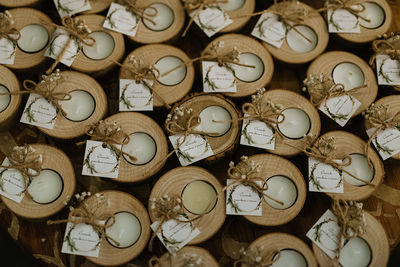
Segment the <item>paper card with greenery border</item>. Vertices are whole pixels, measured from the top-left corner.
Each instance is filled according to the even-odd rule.
[[[204,32],[209,38],[233,22],[229,17],[229,16],[220,6],[216,5],[208,5],[203,10],[199,11],[195,11],[190,14],[191,17],[194,17],[194,21]]]
[[[398,127],[388,128],[382,131],[379,131],[376,135],[372,140],[372,142],[379,153],[383,160],[385,160],[399,153],[400,153],[400,125],[396,126]],[[376,129],[375,128],[371,128],[367,130],[367,133],[370,138],[374,133]]]
[[[232,184],[235,180],[233,179],[227,179],[227,185],[231,184],[226,191],[226,214],[231,215],[241,215],[262,216],[262,206],[263,196],[258,192],[250,186],[248,186],[241,184],[236,185]],[[262,187],[261,180],[256,182]]]
[[[203,79],[203,91],[208,93],[225,92],[237,92],[236,82],[235,75],[233,68],[231,68],[229,64],[224,64],[224,66],[219,66],[218,62],[206,61],[202,61]]]
[[[112,146],[106,145],[102,142],[98,141],[87,140],[84,158],[82,173],[84,175],[93,176],[97,176],[109,178],[117,178],[119,170],[120,162],[121,152],[116,150]],[[119,149],[121,149],[121,145],[114,145]]]
[[[125,6],[115,3],[111,3],[110,7],[103,25],[104,28],[112,30],[133,37],[135,36],[138,28],[140,20],[139,17],[130,11],[127,10]]]
[[[0,64],[13,64],[15,59],[15,55],[17,44],[18,43],[7,38],[0,38],[0,48],[1,46],[0,55]]]
[[[341,96],[328,98],[324,103],[322,103],[318,110],[320,110],[329,117],[342,127],[345,126],[352,116],[357,110],[362,103],[354,97],[350,95],[343,95]]]
[[[0,168],[0,194],[18,203],[20,203],[24,197],[26,189],[24,179],[22,175],[18,170],[14,169]],[[11,161],[6,157],[1,165],[4,166],[9,166]]]
[[[343,184],[343,176],[341,171],[335,168],[330,165],[323,163],[313,158],[308,158],[309,170],[309,191],[316,192],[323,192],[340,193],[344,193]],[[337,163],[341,163],[338,160]]]
[[[37,94],[30,94],[23,112],[20,122],[49,129],[53,129],[57,116],[58,111],[56,107],[50,102]]]
[[[376,65],[378,80],[378,84],[381,85],[400,85],[400,61],[391,59],[389,55],[377,55],[376,60]]]
[[[334,33],[360,33],[360,27],[358,18],[347,10],[343,9],[338,9],[334,10],[332,9],[328,9],[327,14],[328,24],[328,28],[329,32]]]
[[[256,120],[250,120],[244,119],[243,121],[240,142],[240,144],[250,146],[266,149],[275,150],[275,130],[262,121]],[[249,116],[246,113],[245,116]]]
[[[53,1],[58,12],[60,16],[60,17],[71,16],[78,13],[92,9],[91,8],[90,1],[88,0],[53,0]]]
[[[119,111],[153,111],[153,93],[152,89],[148,87],[143,83],[136,83],[136,81],[128,79],[120,79],[119,94],[120,94],[119,99]],[[150,80],[146,80],[146,83],[151,86],[153,85],[153,81]]]
[[[214,155],[214,154],[208,141],[206,136],[197,134],[189,134],[185,141],[183,135],[176,135],[168,136],[176,152],[178,158],[182,166],[186,166],[203,159]]]
[[[70,67],[74,61],[76,57],[82,48],[82,45],[79,40],[75,38],[70,42],[70,36],[68,32],[62,29],[57,28],[54,33],[53,37],[49,44],[48,48],[46,50],[44,56],[52,58],[56,60],[58,56],[62,51],[67,44],[68,46],[65,52],[61,61],[60,62]]]
[[[280,48],[284,42],[288,29],[283,22],[278,20],[279,17],[275,14],[271,13],[265,13],[261,15],[252,32],[251,35],[262,40],[275,47]]]

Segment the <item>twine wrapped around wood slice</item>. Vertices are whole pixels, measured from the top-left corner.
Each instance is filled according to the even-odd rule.
[[[9,127],[16,115],[19,109],[21,102],[21,95],[11,95],[10,101],[6,109],[0,112],[0,129],[3,130]],[[0,83],[8,89],[12,93],[16,92],[20,90],[20,85],[18,80],[14,73],[10,70],[4,66],[0,65]]]
[[[33,144],[31,146],[37,153],[42,155],[42,169],[50,169],[55,171],[62,177],[63,185],[63,190],[60,196],[54,201],[48,204],[41,204],[34,202],[31,198],[24,197],[20,203],[18,203],[5,197],[1,196],[2,201],[12,212],[21,217],[29,219],[42,219],[53,215],[65,207],[64,203],[69,201],[74,194],[76,183],[74,169],[70,160],[64,152],[56,148],[47,145]]]
[[[167,253],[163,254],[160,258],[155,257],[155,256],[150,259],[149,264],[150,267],[172,267],[176,266],[185,267],[189,266],[194,267],[216,267],[220,266],[213,256],[205,249],[200,247],[192,246],[186,246],[181,249],[174,255]]]

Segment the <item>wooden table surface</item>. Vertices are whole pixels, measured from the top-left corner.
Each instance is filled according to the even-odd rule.
[[[285,232],[297,236],[311,245],[305,234],[315,222],[330,205],[330,199],[324,193],[308,193],[304,207],[297,217],[287,224],[276,227],[264,227],[255,225],[249,222],[241,216],[227,216],[225,223],[218,233],[209,240],[200,245],[210,251],[221,265],[230,266],[240,247],[244,247],[261,235],[272,232]],[[116,189],[130,193],[147,206],[148,199],[152,186],[163,173],[180,165],[176,156],[172,156],[161,171],[156,175],[143,183],[122,186],[113,182],[109,179],[90,177],[80,175],[83,161],[84,148],[75,146],[73,142],[60,141],[46,136],[33,127],[17,123],[8,131],[0,132],[0,160],[2,161],[6,152],[15,145],[21,145],[27,143],[41,143],[53,145],[65,151],[72,161],[74,165],[77,177],[77,192],[88,191],[93,193],[107,189]],[[0,201],[0,228],[8,232],[27,256],[31,259],[35,266],[53,266],[35,258],[42,257],[59,266],[96,266],[82,257],[56,253],[60,250],[62,238],[66,225],[48,226],[44,221],[38,222],[32,222],[15,216]],[[386,176],[385,181],[372,196],[364,201],[366,211],[370,211],[383,225],[387,232],[391,247],[396,247],[400,241],[400,162],[389,159],[385,163]],[[267,89],[281,88],[301,93],[301,82],[305,76],[308,65],[294,66],[285,65],[275,61],[276,69],[271,83]],[[242,146],[238,146],[233,153],[221,161],[210,164],[200,163],[194,164],[209,169],[223,184],[227,177],[226,172],[230,160],[238,162],[241,155],[251,155],[264,152],[263,150]],[[172,44],[182,49],[191,57],[196,57],[211,40],[206,37],[193,25],[186,36]],[[106,91],[109,101],[109,107],[108,116],[118,112],[118,69],[114,69],[107,74],[96,78]],[[367,61],[372,53],[369,44],[356,47],[345,43],[331,35],[328,51],[333,50],[345,50],[356,54]],[[367,141],[367,136],[363,127],[363,119],[359,116],[349,122],[344,129],[357,135]],[[394,15],[391,31],[400,31],[400,0],[390,1]],[[322,121],[322,133],[342,128],[320,113]],[[290,159],[300,169],[305,177],[307,174],[307,165],[305,156],[300,155]],[[133,264],[140,266],[146,266],[148,259],[152,256],[146,249],[142,254],[126,266]],[[46,7],[41,8],[56,22],[60,21],[51,0]],[[378,98],[399,93],[388,87],[380,86]],[[250,21],[240,32],[248,36],[258,19],[254,16]],[[161,125],[165,118],[166,113],[162,112],[145,113],[152,117]],[[38,73],[17,73],[20,80],[29,78],[37,81]],[[257,1],[257,10],[262,10],[269,6],[272,1]],[[139,46],[126,39],[126,54]],[[198,74],[192,92],[201,91],[201,81]],[[316,8],[320,7],[323,1],[308,0],[304,1]],[[165,252],[158,242],[155,248],[155,254],[159,256]],[[67,216],[66,208],[54,218],[63,218]],[[234,100],[239,108],[248,99]],[[55,235],[58,231],[58,238],[55,243]]]

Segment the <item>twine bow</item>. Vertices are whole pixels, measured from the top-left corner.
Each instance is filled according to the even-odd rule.
[[[264,246],[257,246],[257,247],[253,249],[249,249],[249,248],[245,251],[242,252],[242,257],[234,262],[233,266],[238,267],[243,264],[246,264],[246,266],[253,267],[268,267],[272,265],[279,260],[280,256],[280,251],[276,249],[277,250],[272,250],[270,251],[265,249]]]
[[[0,38],[5,38],[15,43],[17,41],[18,41],[21,36],[20,32],[15,28],[11,28],[14,23],[11,13],[8,11],[3,11],[5,12],[0,12]]]
[[[360,18],[366,22],[370,22],[370,19],[368,19],[360,15],[360,13],[365,11],[364,0],[329,0],[326,5],[326,7],[316,10],[319,12],[324,12],[328,10],[332,10],[335,11],[339,9],[344,9],[346,10],[358,18]]]
[[[124,5],[125,5],[127,11],[128,11],[140,18],[148,21],[154,25],[156,25],[156,22],[152,19],[148,17],[153,17],[157,16],[158,12],[159,11],[155,8],[150,6],[150,5],[143,7],[138,7],[136,3],[138,1],[136,0],[120,0],[120,2]],[[151,12],[146,12],[146,9],[151,10],[153,11]]]
[[[369,64],[374,67],[376,58],[379,55],[387,55],[393,60],[400,60],[400,49],[396,49],[396,48],[389,40],[381,39],[379,40],[374,40],[372,43],[372,48],[375,53],[370,59]],[[395,34],[394,33],[391,37],[395,36]],[[397,35],[396,36],[400,36],[400,34],[396,34]]]

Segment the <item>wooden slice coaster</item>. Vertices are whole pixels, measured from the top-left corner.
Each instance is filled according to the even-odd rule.
[[[234,18],[241,15],[246,14],[250,14],[254,12],[255,8],[255,0],[244,0],[244,2],[242,6],[238,9],[234,10],[225,10],[233,22],[229,25],[221,30],[219,31],[223,33],[224,33],[237,31],[244,27],[251,18],[251,16],[239,18]]]
[[[186,246],[181,249],[174,255],[167,253],[163,254],[158,260],[154,266],[159,267],[182,266],[186,259],[193,257],[200,258],[202,266],[212,267],[216,267],[220,266],[213,256],[205,249],[200,247],[192,246]]]
[[[47,15],[40,11],[35,9],[29,8],[17,8],[9,10],[11,14],[14,21],[13,27],[19,31],[23,28],[28,25],[34,24],[38,24],[42,26],[47,30],[48,34],[48,43],[51,39],[54,31],[55,30],[52,25],[53,23],[51,19]],[[46,58],[44,56],[45,51],[47,46],[46,46],[41,50],[35,53],[29,53],[22,51],[18,45],[17,45],[16,49],[14,65],[13,63],[6,66],[12,69],[21,70],[29,69],[38,65],[44,62]]]
[[[0,129],[5,129],[12,121],[18,112],[21,102],[21,95],[10,95],[10,100],[7,106],[4,110],[0,112]],[[4,66],[0,65],[0,84],[7,88],[9,92],[15,92],[20,90],[20,85],[18,80],[14,73],[10,70]],[[8,97],[6,96],[0,96],[1,97]]]
[[[257,247],[264,247],[264,251],[269,251],[280,250],[278,251],[287,250],[293,250],[301,254],[306,262],[308,267],[317,267],[318,265],[314,255],[311,249],[301,240],[295,236],[284,233],[271,233],[262,236],[257,239],[250,244],[249,249],[257,249]],[[297,266],[295,261],[293,266]],[[249,265],[243,264],[244,267]]]
[[[168,151],[168,146],[166,136],[161,128],[154,120],[147,116],[140,113],[132,112],[120,112],[109,117],[104,121],[110,122],[114,122],[121,126],[122,131],[129,135],[133,133],[146,133],[152,138],[156,146],[156,151],[154,156],[148,164],[140,165],[134,165],[128,162],[125,157],[121,157],[118,179],[113,179],[118,182],[138,182],[147,179],[159,171],[165,164]]]
[[[83,91],[90,94],[94,100],[95,106],[92,114],[86,119],[82,121],[73,121],[65,117],[60,112],[58,115],[53,129],[49,129],[41,127],[38,127],[39,130],[50,136],[61,139],[72,139],[84,135],[88,129],[86,126],[96,123],[104,117],[107,111],[107,97],[99,83],[91,77],[85,74],[73,71],[64,71],[60,72],[63,77],[64,81],[57,86],[55,90],[57,92],[66,92],[70,93],[76,91]],[[60,102],[61,106],[63,104],[61,100]]]
[[[89,58],[84,52],[84,49],[79,52],[71,66],[72,69],[83,72],[90,73],[95,72],[106,71],[113,67],[116,64],[112,61],[120,61],[124,55],[125,49],[125,45],[123,35],[120,33],[103,28],[105,17],[98,15],[82,15],[77,17],[82,19],[92,32],[92,34],[96,32],[103,32],[108,34],[112,37],[114,44],[114,48],[110,55],[106,58],[97,60]]]
[[[91,8],[91,9],[82,13],[86,14],[90,14],[99,13],[107,9],[113,1],[114,0],[100,0],[102,1],[96,0],[89,0],[89,1]]]
[[[159,82],[154,83],[152,88],[158,93],[154,95],[153,106],[158,107],[162,107],[164,103],[157,94],[161,96],[163,100],[169,104],[175,103],[188,94],[192,87],[194,80],[194,68],[192,64],[186,66],[186,75],[182,81],[175,85],[166,85]],[[138,48],[131,52],[124,60],[123,64],[126,64],[131,56],[133,56],[139,60],[143,61],[143,66],[151,66],[155,64],[164,57],[171,56],[178,58],[183,62],[188,62],[190,59],[185,52],[173,46],[162,44],[153,44],[151,45],[146,45]],[[119,79],[132,79],[132,75],[130,71],[122,67],[119,74]],[[182,68],[185,68],[183,65]]]
[[[376,78],[375,74],[368,64],[364,60],[357,56],[353,54],[347,52],[341,51],[333,51],[331,52],[327,52],[320,56],[312,62],[307,71],[307,75],[312,74],[319,74],[323,73],[327,75],[333,79],[333,72],[338,65],[344,63],[352,63],[356,65],[360,68],[363,73],[364,77],[364,83],[367,87],[358,89],[354,92],[351,92],[350,95],[354,97],[361,102],[361,105],[353,115],[352,118],[360,114],[372,104],[376,97],[378,92],[378,87]]]
[[[142,19],[137,31],[135,37],[128,36],[128,38],[136,42],[144,44],[157,43],[163,43],[175,38],[179,34],[182,29],[184,25],[185,19],[185,13],[181,1],[177,0],[162,0],[164,1],[156,0],[137,0],[136,2],[138,7],[145,7],[150,6],[157,3],[167,5],[173,13],[174,18],[172,23],[169,27],[164,30],[160,31],[156,31],[152,30],[145,25]]]
[[[95,216],[101,217],[107,214],[115,214],[121,212],[128,212],[136,216],[140,223],[141,227],[141,234],[137,241],[129,247],[125,248],[119,248],[111,245],[109,241],[105,239],[102,239],[100,247],[99,257],[85,257],[94,263],[104,266],[113,266],[125,264],[139,255],[145,248],[150,237],[150,220],[146,209],[140,201],[128,193],[114,190],[107,190],[98,193],[103,195],[110,202],[109,206],[97,210]],[[95,205],[96,197],[93,195],[83,202],[90,206]]]
[[[367,242],[371,250],[371,261],[367,266],[386,266],[388,262],[390,253],[389,248],[389,244],[387,236],[385,230],[379,222],[369,213],[364,211],[365,218],[366,222],[366,226],[365,233],[358,237],[363,239]],[[322,267],[329,267],[333,266],[332,259],[321,249],[313,243],[312,248],[319,265]]]
[[[299,7],[303,8],[308,11],[308,15],[305,16],[301,26],[307,26],[313,30],[317,37],[317,43],[314,49],[308,52],[298,52],[292,49],[289,45],[287,39],[287,35],[281,47],[278,48],[267,43],[263,41],[263,44],[274,57],[281,61],[291,64],[300,64],[308,62],[312,60],[325,51],[328,44],[329,39],[329,35],[327,27],[324,18],[311,7],[303,3],[299,2],[295,2]],[[274,10],[274,4],[267,10]],[[277,3],[279,6],[286,3]]]
[[[0,4],[1,6],[10,7],[17,7],[30,6],[34,5],[38,3],[43,0],[0,0]]]
[[[237,93],[224,93],[230,97],[243,97],[251,95],[256,93],[256,89],[265,87],[269,84],[272,78],[274,70],[274,64],[271,56],[261,43],[254,39],[240,34],[226,34],[217,38],[208,45],[203,51],[208,51],[213,43],[221,41],[224,43],[224,47],[219,48],[219,53],[222,54],[226,53],[230,51],[235,47],[242,53],[252,53],[260,58],[264,66],[264,71],[260,78],[252,82],[246,82],[236,78]]]
[[[318,112],[314,106],[304,97],[297,93],[288,90],[282,89],[272,89],[274,90],[269,90],[264,93],[263,101],[271,100],[272,103],[277,104],[281,104],[284,110],[291,108],[296,108],[301,110],[305,112],[310,120],[311,124],[309,130],[307,134],[311,134],[316,137],[320,135],[319,134],[321,129],[321,123],[320,118]],[[276,134],[275,149],[273,150],[267,150],[268,152],[279,155],[288,156],[293,156],[302,152],[292,146],[302,148],[306,146],[306,138],[303,137],[298,139],[290,139],[285,137],[283,138],[278,134]]]
[[[55,214],[65,207],[64,202],[68,202],[73,195],[75,190],[76,183],[74,169],[71,161],[64,152],[51,146],[39,144],[32,144],[31,147],[33,147],[37,153],[43,155],[42,169],[50,169],[55,171],[62,177],[63,183],[63,189],[61,194],[57,199],[50,203],[46,204],[39,204],[27,196],[24,197],[20,204],[1,195],[2,202],[13,212],[17,215],[29,219],[42,219],[51,216]]]
[[[222,191],[222,187],[218,180],[210,173],[206,170],[202,168],[194,166],[187,167],[178,167],[167,172],[154,185],[149,198],[159,198],[165,195],[169,195],[170,197],[181,196],[186,185],[194,181],[204,181],[212,185],[217,193],[218,192]],[[222,226],[226,218],[225,211],[225,194],[219,194],[215,207],[210,212],[206,214],[200,219],[193,222],[195,227],[199,228],[200,234],[188,243],[190,245],[201,243],[212,237]],[[187,211],[186,213],[189,217],[189,219],[193,218],[197,216]],[[153,223],[155,219],[151,212],[150,212],[150,217]]]
[[[371,154],[371,161],[373,165],[374,169],[374,176],[371,182],[373,186],[368,185],[360,186],[355,186],[348,183],[344,180],[344,193],[326,193],[331,197],[348,200],[360,200],[365,199],[375,192],[379,185],[381,185],[383,181],[385,173],[383,163],[377,153],[370,148]],[[350,154],[359,154],[364,155],[366,143],[362,139],[355,135],[344,131],[334,131],[324,134],[319,138],[328,138],[333,137],[335,141],[334,144],[336,151],[342,152],[344,156]]]

